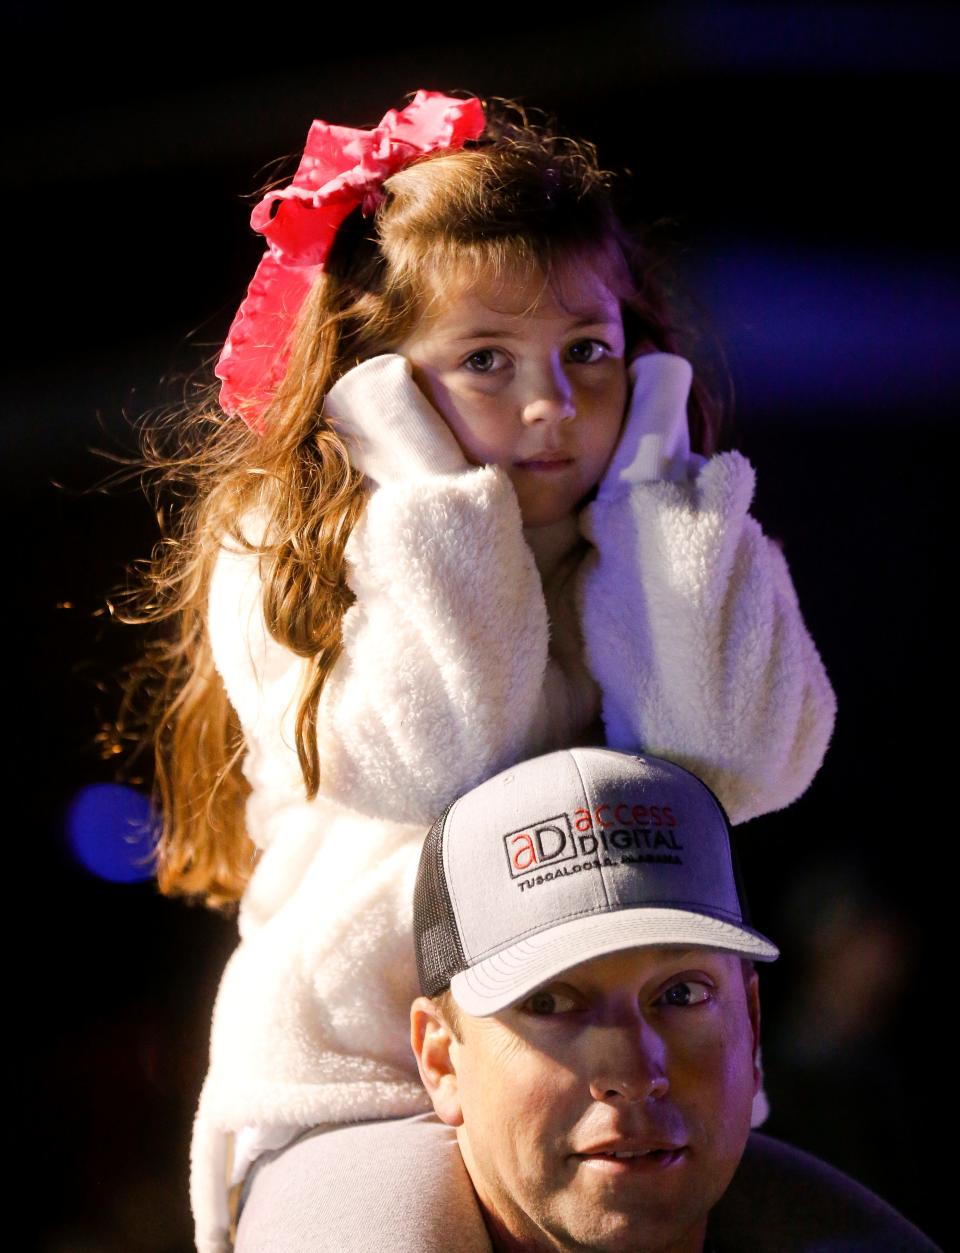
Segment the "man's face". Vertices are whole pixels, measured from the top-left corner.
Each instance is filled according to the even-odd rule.
[[[755,975],[745,980],[739,958],[707,949],[635,949],[586,962],[539,989],[519,1005],[490,1018],[461,1017],[460,1041],[450,1039],[450,1081],[436,1106],[441,1117],[457,1126],[461,1151],[479,1197],[504,1234],[532,1248],[687,1253],[701,1248],[708,1212],[726,1190],[744,1150],[757,1081],[754,1058],[760,1020]]]

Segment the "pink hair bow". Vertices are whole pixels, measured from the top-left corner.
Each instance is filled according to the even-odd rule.
[[[373,131],[334,126],[318,120],[312,123],[300,164],[289,187],[269,192],[252,211],[251,225],[269,243],[235,318],[215,370],[222,383],[219,401],[228,414],[238,415],[254,430],[262,434],[262,416],[283,377],[288,362],[292,327],[344,219],[358,206],[367,215],[377,208],[385,179],[421,156],[436,151],[461,148],[467,140],[478,138],[485,124],[482,106],[476,98],[461,100],[421,89],[405,109],[389,111]]]

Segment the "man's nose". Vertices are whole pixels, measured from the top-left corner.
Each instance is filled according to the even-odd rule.
[[[591,1069],[590,1092],[593,1099],[599,1101],[643,1102],[663,1098],[669,1089],[666,1052],[663,1042],[647,1023],[641,1021],[630,1025],[612,1026],[598,1029],[595,1046],[597,1062]]]
[[[554,361],[532,370],[527,385],[527,393],[523,400],[521,414],[524,423],[530,425],[542,422],[558,422],[572,419],[576,414],[572,386],[560,361]]]

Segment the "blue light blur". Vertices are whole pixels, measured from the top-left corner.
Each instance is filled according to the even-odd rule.
[[[739,239],[717,239],[709,248],[709,258],[696,267],[693,286],[706,298],[715,328],[727,351],[738,394],[738,410],[833,418],[838,412],[861,419],[904,410],[936,412],[955,405],[960,394],[960,286],[948,268],[931,259],[878,256],[842,250],[764,246]]]
[[[721,73],[744,74],[795,73],[861,73],[951,71],[957,66],[958,15],[954,6],[926,3],[898,4],[788,2],[758,4],[753,0],[691,0],[687,3],[659,6],[666,34],[687,62]]]
[[[157,826],[148,798],[134,788],[122,784],[103,783],[89,785],[79,790],[67,810],[65,826],[67,839],[74,856],[89,872],[102,879],[116,883],[132,883],[148,879],[153,876]]]

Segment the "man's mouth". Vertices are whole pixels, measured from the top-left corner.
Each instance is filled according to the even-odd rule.
[[[665,1169],[683,1160],[689,1151],[687,1145],[659,1144],[647,1146],[615,1147],[599,1147],[575,1154],[574,1158],[589,1166],[602,1169],[630,1169],[653,1170]]]

